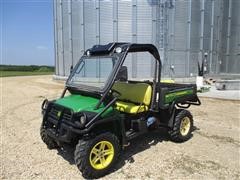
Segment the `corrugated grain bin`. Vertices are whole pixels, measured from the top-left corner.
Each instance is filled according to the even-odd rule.
[[[56,69],[56,75],[61,77],[69,75],[71,65],[75,65],[85,50],[96,44],[105,44],[109,42],[118,42],[151,43],[156,45],[159,50],[163,63],[163,76],[168,77],[189,77],[197,74],[197,62],[203,59],[204,52],[208,53],[208,68],[209,73],[214,74],[223,73],[236,74],[240,74],[240,10],[240,0],[128,0],[54,0],[55,49]],[[147,53],[138,55],[134,54],[128,56],[126,63],[130,68],[129,70],[134,78],[148,78],[153,76],[151,69],[152,65],[151,57]]]

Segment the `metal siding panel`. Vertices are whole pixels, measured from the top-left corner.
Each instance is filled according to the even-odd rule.
[[[222,43],[222,49],[225,54],[226,48],[227,32],[227,28],[228,14],[228,10],[229,4],[228,6],[228,1],[222,1],[224,2],[223,15],[223,21],[221,29],[222,27],[222,38],[225,43]]]
[[[54,57],[55,61],[54,59],[55,71],[55,75],[58,75],[59,74],[58,70],[59,72],[58,63],[58,40],[57,31],[58,33],[57,28],[57,13],[56,0],[53,0],[53,10],[54,26]]]
[[[137,42],[140,43],[151,43],[152,41],[152,7],[146,2],[148,1],[138,1],[137,4]]]
[[[186,76],[189,76],[190,74],[190,51],[191,47],[190,49],[191,45],[191,29],[192,25],[191,22],[192,14],[191,12],[192,0],[189,0],[188,3],[188,18],[187,22],[188,26],[187,24],[188,29],[187,34],[187,60],[186,69],[186,73],[185,71]]]
[[[222,30],[221,37],[222,35],[221,39],[222,37],[221,50],[222,55],[221,58],[222,58],[220,70],[221,73],[227,73],[227,55],[226,57],[227,49],[227,37],[228,25],[227,27],[228,21],[229,5],[228,1],[223,1],[223,12],[222,27],[221,25]]]
[[[193,0],[192,3],[192,10],[191,14],[192,12],[191,25],[192,23],[191,30],[191,51],[197,50],[198,52],[200,48],[200,27],[201,23],[200,12],[200,1],[197,1]]]
[[[94,44],[100,44],[100,0],[95,0],[95,15],[96,21],[95,19],[96,23],[96,43]]]
[[[152,75],[151,72],[151,61],[152,63],[151,55],[149,53],[145,52],[139,52],[141,53],[137,53],[137,77],[139,78],[150,79]]]
[[[214,23],[213,40],[213,51],[212,66],[212,70],[214,74],[217,74],[219,70],[219,60],[220,54],[219,56],[220,50],[220,45],[221,37],[220,39],[221,29],[221,16],[220,11],[221,13],[220,5],[221,7],[221,1],[215,1],[214,12]]]
[[[211,31],[211,17],[212,9],[212,5],[211,1],[213,0],[205,0],[205,4],[204,19],[204,30],[203,47],[205,51],[206,51],[210,49],[210,45]]]
[[[131,42],[132,40],[132,6],[131,1],[118,0],[118,40],[120,42]]]
[[[198,61],[198,51],[196,52],[191,52],[190,55],[190,61],[191,59],[189,66],[189,75],[193,75],[194,76],[198,75],[198,65],[197,67]]]
[[[154,44],[158,49],[157,44],[158,46],[157,39],[157,12],[158,8],[157,10],[157,5],[153,5],[151,10],[152,12],[152,44]],[[151,67],[151,76],[154,77],[155,67],[155,63],[157,63],[152,60]],[[150,57],[153,59],[154,59],[154,57]],[[161,58],[161,53],[160,56]]]
[[[137,0],[132,0],[132,38],[131,42],[133,43],[137,43]],[[134,53],[132,55],[132,75],[135,79],[137,76],[137,63],[138,63],[137,59],[137,55],[138,54]]]
[[[165,57],[164,70],[162,70],[168,77],[170,73],[169,68],[172,63],[175,67],[175,76],[183,77],[188,76],[188,72],[191,74],[197,74],[197,60],[199,60],[201,33],[201,3],[205,1],[204,22],[203,47],[204,51],[210,51],[210,43],[212,38],[212,64],[211,65],[213,74],[219,72],[235,73],[240,73],[240,62],[239,58],[240,44],[240,19],[239,17],[240,1],[236,0],[232,0],[232,9],[229,45],[229,51],[230,55],[227,59],[227,37],[228,27],[226,26],[228,19],[229,1],[221,0],[215,0],[214,13],[214,28],[212,37],[211,36],[211,28],[212,0],[198,1],[192,0],[191,7],[190,49],[189,68],[187,66],[187,49],[189,45],[187,46],[188,31],[189,1],[167,1],[163,0],[157,1],[133,0],[135,1],[121,0],[116,1],[102,0],[74,0],[70,1],[54,0],[55,26],[55,44],[56,74],[63,76],[68,74],[71,63],[71,54],[73,57],[73,64],[75,65],[85,49],[89,48],[96,43],[105,44],[113,41],[126,42],[153,43],[158,47],[163,44],[165,46],[159,49],[161,57]],[[134,56],[129,55],[126,62],[129,66],[128,70],[130,75],[136,74],[137,77],[146,77],[151,76],[151,71],[153,71],[153,64],[151,64],[151,56],[142,54]],[[71,16],[69,16],[69,2],[71,2]],[[221,59],[221,67],[218,66]],[[134,63],[132,59],[135,59]]]
[[[67,76],[68,76],[70,72],[70,68],[72,64],[71,44],[71,35],[70,37],[71,31],[71,22],[69,18],[69,2],[67,1],[63,1],[62,6],[62,10],[63,32],[63,46],[64,54],[63,52],[64,66],[64,75]]]
[[[228,71],[229,73],[238,74],[240,73],[240,17],[240,1],[234,0],[232,1],[232,5],[231,28],[230,45],[230,52],[229,50],[230,55],[228,63]]]
[[[72,1],[72,32],[73,50],[73,65],[77,65],[76,64],[83,53],[84,48],[81,43],[81,33],[82,35],[81,20],[82,12],[80,11],[81,7],[81,3],[80,0],[78,1]]]
[[[175,77],[185,77],[186,68],[186,64],[187,54],[185,52],[181,51],[177,51],[173,52],[174,61],[173,64],[175,68],[174,67]]]
[[[132,53],[128,54],[125,60],[123,65],[126,66],[127,66],[128,72],[128,78],[129,80],[133,79],[132,72]]]
[[[61,0],[59,0],[59,2],[58,0],[56,4],[57,14],[57,29],[58,33],[57,31],[58,47],[58,75],[62,76],[66,75],[64,73],[64,68],[63,51],[64,51],[63,47],[62,30],[63,32],[62,27],[62,7]]]
[[[84,26],[85,32],[86,32],[84,37],[85,41],[85,49],[91,48],[95,43],[96,45],[96,18],[95,1],[93,0],[86,0],[88,1],[84,1],[84,22],[85,28]]]
[[[113,41],[116,42],[118,41],[118,1],[116,0],[114,1],[113,2]]]
[[[175,40],[174,49],[179,50],[185,51],[187,47],[186,38],[187,40],[187,28],[188,12],[187,10],[188,6],[187,1],[176,1],[175,21]]]
[[[218,66],[217,68],[218,64],[218,63],[217,59],[219,57],[215,54],[213,54],[213,58],[212,65],[211,64],[213,73],[214,74],[218,73],[217,72],[217,70]]]
[[[113,1],[108,1],[104,0],[106,1],[100,1],[100,44],[106,44],[110,42],[113,42]]]

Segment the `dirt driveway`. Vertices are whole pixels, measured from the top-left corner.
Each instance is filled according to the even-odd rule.
[[[123,152],[120,160],[114,172],[113,172],[102,179],[124,179],[128,178],[155,179],[240,179],[240,101],[230,101],[205,98],[201,98],[202,106],[191,108],[195,121],[196,130],[194,131],[192,139],[187,142],[180,144],[172,143],[168,138],[164,129],[159,132],[153,132],[137,139]],[[20,77],[0,78],[1,100],[0,104],[1,112],[1,130],[0,134],[1,140],[1,155],[0,159],[1,163],[1,179],[83,179],[75,165],[73,159],[73,148],[67,147],[64,149],[52,150],[48,150],[45,145],[41,140],[39,134],[39,129],[41,122],[40,106],[42,101],[45,97],[52,99],[60,96],[63,85],[59,83],[54,82],[50,76],[37,76],[33,77]]]

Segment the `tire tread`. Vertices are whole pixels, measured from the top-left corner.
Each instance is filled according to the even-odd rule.
[[[89,154],[89,148],[95,145],[96,143],[96,139],[107,138],[112,140],[117,147],[114,147],[116,153],[112,163],[110,164],[114,165],[114,160],[115,162],[119,155],[119,149],[120,151],[119,145],[119,141],[117,137],[114,134],[110,133],[107,132],[99,135],[92,139],[88,140],[86,140],[80,139],[77,145],[76,144],[76,149],[74,153],[74,157],[75,163],[78,168],[82,173],[83,177],[88,178],[97,178],[101,177],[110,171],[111,167],[109,168],[108,166],[106,169],[97,171],[98,170],[94,170],[88,162]]]
[[[47,145],[48,149],[55,149],[59,147],[57,143],[50,137],[47,135],[46,130],[44,127],[45,126],[41,126],[40,131],[40,135],[43,142]]]
[[[177,142],[182,142],[186,141],[191,138],[191,134],[193,127],[193,117],[191,113],[187,110],[184,109],[179,112],[178,113],[175,118],[174,124],[172,129],[169,130],[169,134],[172,141]],[[190,123],[191,123],[189,132],[186,136],[182,136],[180,132],[180,126],[182,118],[186,117],[186,116],[190,118]]]

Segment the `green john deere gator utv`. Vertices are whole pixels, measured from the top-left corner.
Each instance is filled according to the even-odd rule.
[[[98,178],[108,173],[116,162],[120,152],[132,139],[144,133],[149,132],[152,128],[167,127],[171,139],[176,142],[182,142],[187,140],[191,137],[191,133],[193,129],[193,118],[190,112],[186,110],[190,105],[199,105],[201,104],[198,98],[195,84],[185,84],[165,83],[161,82],[161,60],[157,48],[151,44],[110,43],[106,45],[96,45],[86,51],[71,73],[66,83],[66,86],[60,98],[52,101],[44,100],[42,107],[43,119],[40,132],[43,141],[49,149],[60,147],[64,142],[76,146],[74,155],[75,163],[85,178]],[[127,54],[134,52],[149,52],[155,59],[154,77],[152,81],[130,81],[128,78],[128,69],[123,64],[126,58]],[[93,77],[99,77],[101,83],[93,83]],[[97,65],[103,67],[104,71],[95,70]]]

